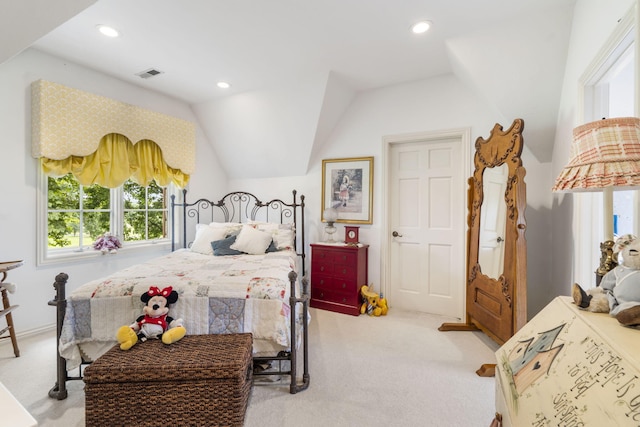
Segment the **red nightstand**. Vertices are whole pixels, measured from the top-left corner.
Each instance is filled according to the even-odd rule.
[[[368,276],[368,245],[324,244],[318,243],[310,245],[312,249],[311,266],[311,297],[310,306],[313,307],[351,315],[359,315],[361,302],[360,291],[361,286],[367,284]]]

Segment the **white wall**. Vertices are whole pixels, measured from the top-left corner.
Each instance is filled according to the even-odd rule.
[[[30,49],[0,65],[0,182],[2,200],[0,204],[0,261],[24,259],[24,266],[9,272],[8,280],[18,284],[18,291],[10,297],[11,303],[21,305],[13,314],[17,333],[38,329],[54,323],[56,309],[46,304],[54,297],[53,281],[56,275],[62,271],[70,275],[68,292],[88,280],[97,278],[155,256],[162,252],[157,250],[140,253],[121,251],[116,255],[99,256],[94,261],[42,267],[36,267],[36,211],[37,171],[38,161],[31,156],[31,141],[30,84],[35,80],[44,79],[191,121],[196,121],[190,107],[185,103],[115,79],[102,74]],[[212,151],[199,126],[197,126],[197,162],[190,186],[193,193],[219,194],[226,189],[226,176],[221,170]]]
[[[598,0],[578,0],[575,7],[569,51],[566,66],[555,140],[551,174],[554,180],[569,159],[569,149],[572,139],[572,129],[582,123],[583,118],[579,116],[581,109],[578,90],[579,80],[614,31],[619,21],[636,2],[636,0],[612,0],[605,2]],[[552,224],[553,241],[552,278],[547,287],[547,292],[552,295],[568,295],[573,282],[572,271],[574,249],[573,228],[573,198],[571,193],[553,195]]]
[[[197,133],[197,169],[190,184],[190,199],[220,195],[231,190],[249,190],[264,199],[287,196],[294,187],[307,198],[307,244],[322,239],[322,225],[320,221],[321,191],[321,160],[327,158],[375,156],[373,225],[361,227],[361,240],[370,244],[370,282],[380,285],[380,271],[377,265],[380,254],[382,172],[381,168],[382,138],[389,135],[470,127],[473,141],[480,136],[486,138],[496,121],[506,127],[521,114],[515,110],[510,117],[504,117],[482,101],[452,74],[432,79],[389,87],[357,94],[326,142],[314,152],[306,174],[280,178],[227,180],[200,128]],[[19,291],[11,296],[12,302],[22,305],[14,314],[18,333],[54,323],[55,310],[46,304],[53,296],[52,279],[61,270],[71,275],[70,290],[86,281],[140,261],[155,254],[123,257],[124,253],[98,258],[95,262],[36,268],[35,263],[35,240],[36,161],[30,156],[30,83],[39,77],[189,120],[196,120],[187,104],[29,49],[0,66],[0,120],[2,132],[0,143],[0,179],[3,201],[0,205],[0,260],[23,258],[26,265],[10,273],[10,280],[19,283]],[[550,190],[554,179],[567,159],[572,127],[576,125],[577,83],[580,76],[634,0],[578,0],[572,26],[572,38],[566,68],[552,164],[540,164],[526,147],[537,142],[527,138],[525,117],[523,164],[527,170],[527,225],[529,318],[557,295],[568,295],[571,282],[572,227],[571,197],[553,195]]]
[[[470,127],[473,141],[478,137],[488,138],[495,123],[501,123],[506,130],[518,115],[515,111],[513,117],[504,118],[491,107],[482,101],[453,75],[444,75],[436,78],[369,91],[358,94],[324,145],[315,152],[306,175],[272,180],[229,180],[230,186],[257,192],[295,188],[306,195],[308,235],[308,244],[321,240],[323,225],[320,221],[321,195],[322,159],[331,158],[374,156],[374,201],[373,224],[360,226],[360,241],[370,244],[369,255],[370,259],[369,280],[376,289],[380,289],[380,265],[382,217],[382,185],[383,173],[381,161],[383,136]],[[550,233],[539,233],[540,229],[548,230],[547,218],[550,207],[550,195],[549,164],[539,164],[526,147],[528,142],[526,136],[526,116],[525,122],[523,163],[527,170],[526,180],[528,192],[527,222],[534,226],[527,236],[530,263],[535,267],[550,263],[549,245]],[[534,268],[529,270],[529,281],[534,284],[548,281],[548,268]],[[537,304],[529,309],[537,311],[545,305],[535,297],[531,299]],[[338,236],[342,235],[343,227],[339,223]],[[472,142],[470,159],[475,146]]]

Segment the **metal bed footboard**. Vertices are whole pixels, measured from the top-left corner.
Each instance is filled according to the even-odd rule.
[[[310,378],[308,362],[308,325],[309,289],[307,277],[303,277],[301,281],[302,285],[301,296],[296,298],[296,289],[297,275],[294,271],[289,276],[291,291],[291,295],[289,300],[291,308],[290,318],[291,324],[291,348],[289,352],[281,352],[276,356],[262,356],[253,358],[254,366],[266,362],[270,363],[277,362],[280,367],[282,361],[288,361],[291,369],[265,372],[254,372],[255,376],[289,375],[290,379],[290,393],[294,394],[307,389],[310,383]],[[66,359],[59,354],[59,343],[67,304],[66,297],[66,286],[68,279],[68,274],[60,273],[56,277],[53,285],[56,291],[55,298],[47,303],[51,306],[55,306],[57,310],[56,315],[57,342],[56,349],[56,366],[57,376],[55,385],[48,392],[49,397],[59,400],[67,399],[68,394],[66,386],[69,380],[81,380],[83,364],[79,368],[79,375],[70,377],[66,368]],[[297,376],[298,350],[296,317],[298,304],[302,305],[302,356],[303,370],[301,383]]]

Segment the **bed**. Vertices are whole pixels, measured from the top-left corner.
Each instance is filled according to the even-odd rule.
[[[171,307],[170,316],[183,319],[188,335],[252,332],[254,344],[254,377],[288,377],[290,394],[307,389],[309,384],[307,330],[308,318],[308,283],[305,277],[304,196],[298,197],[295,189],[290,203],[277,198],[265,203],[249,192],[230,192],[217,201],[201,199],[191,203],[187,201],[187,191],[183,190],[181,203],[171,196],[171,253],[83,284],[67,297],[65,291],[68,275],[61,273],[55,279],[56,296],[49,304],[57,307],[57,382],[49,392],[50,397],[60,400],[67,397],[66,381],[82,378],[82,366],[96,359],[116,344],[115,332],[120,326],[129,324],[143,312],[140,296],[152,286],[162,288],[170,286],[179,293],[178,301]],[[301,351],[303,372],[300,380],[297,375],[297,360]],[[80,375],[72,376],[68,373],[77,369]]]

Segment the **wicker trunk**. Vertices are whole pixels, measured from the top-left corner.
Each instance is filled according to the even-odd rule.
[[[242,426],[252,384],[252,334],[189,335],[171,345],[165,345],[157,339],[139,343],[126,352],[114,347],[86,368],[84,377],[86,406],[86,426]]]

